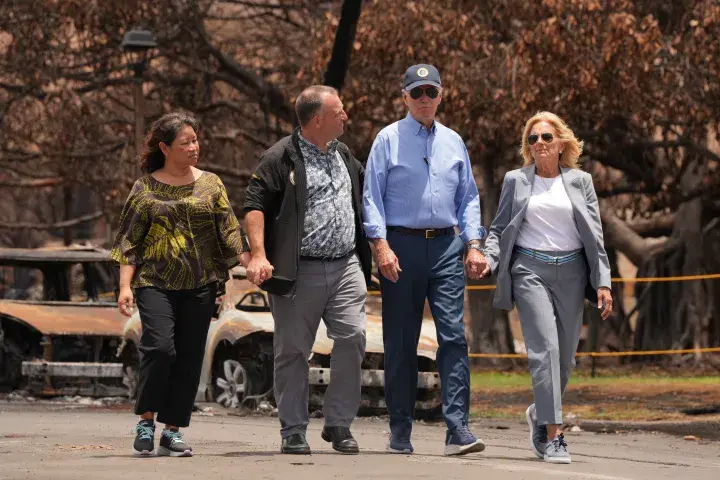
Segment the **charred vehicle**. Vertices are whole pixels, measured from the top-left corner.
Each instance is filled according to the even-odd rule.
[[[226,296],[219,302],[217,314],[210,325],[200,383],[197,394],[196,401],[213,401],[228,407],[251,406],[261,399],[272,396],[273,378],[273,321],[265,293],[254,289],[244,278],[244,269],[239,267],[233,270],[233,279],[228,283]],[[385,411],[384,394],[383,350],[381,317],[368,314],[367,325],[367,344],[362,373],[362,409],[366,411]],[[439,379],[435,362],[437,343],[435,327],[431,320],[424,320],[418,351],[419,370],[417,408],[426,417],[437,415],[441,404]],[[320,407],[330,378],[330,355],[333,341],[329,339],[322,321],[310,356],[310,405],[314,408]],[[123,332],[123,344],[120,352],[126,374],[125,382],[132,386],[136,385],[135,377],[139,358],[137,347],[142,331],[139,315],[135,313],[128,321]]]
[[[76,395],[101,396],[124,395],[127,390],[122,383],[122,365],[115,356],[126,320],[116,309],[117,273],[111,262],[108,251],[90,247],[63,247],[35,249],[0,248],[0,362],[0,390],[6,391],[23,388],[36,395]]]
[[[24,388],[34,395],[135,396],[140,355],[138,349],[142,328],[137,310],[129,320],[117,311],[118,271],[110,259],[108,251],[89,247],[52,249],[0,249],[0,327],[0,392]],[[231,408],[253,403],[272,395],[273,379],[273,321],[265,294],[245,280],[243,267],[237,267],[227,286],[227,294],[218,300],[216,313],[210,325],[197,401],[214,401]],[[363,364],[362,407],[366,410],[385,410],[382,328],[380,316],[368,315],[366,352]],[[435,362],[437,343],[433,321],[424,320],[418,351],[419,371],[417,409],[431,416],[438,412],[440,405],[440,383]],[[310,405],[320,408],[330,376],[331,343],[322,321],[310,357]],[[12,289],[7,285],[25,283],[23,287]],[[18,282],[19,277],[25,277],[25,282]]]

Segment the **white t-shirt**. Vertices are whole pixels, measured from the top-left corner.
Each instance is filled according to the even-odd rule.
[[[516,239],[516,245],[530,249],[552,251],[568,251],[582,248],[582,242],[575,221],[571,202],[564,187],[561,176],[551,178],[543,178],[536,175],[534,182],[525,217]]]

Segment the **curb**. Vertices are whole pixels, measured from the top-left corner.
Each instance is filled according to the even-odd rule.
[[[634,431],[657,432],[680,436],[693,436],[703,439],[720,440],[720,420],[694,421],[615,421],[593,420],[580,420],[577,425],[582,429],[588,431],[602,433],[616,433],[620,431]]]

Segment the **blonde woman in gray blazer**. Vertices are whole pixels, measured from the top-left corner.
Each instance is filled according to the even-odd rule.
[[[598,203],[591,176],[577,168],[583,144],[557,115],[549,112],[540,112],[527,121],[523,134],[521,152],[526,165],[505,175],[498,209],[485,244],[484,252],[487,263],[484,276],[497,271],[497,287],[494,298],[494,307],[511,311],[514,302],[517,307],[529,360],[535,403],[527,408],[526,415],[530,429],[530,447],[538,457],[552,463],[570,463],[571,459],[562,432],[562,396],[573,368],[583,316],[584,298],[588,299],[602,309],[603,320],[611,313],[613,300],[610,289],[610,269],[604,245]]]

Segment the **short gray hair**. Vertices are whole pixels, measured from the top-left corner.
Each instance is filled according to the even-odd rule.
[[[339,95],[337,89],[323,85],[314,85],[303,90],[297,98],[295,104],[295,110],[300,126],[306,126],[316,114],[323,104],[323,96],[327,94]]]

